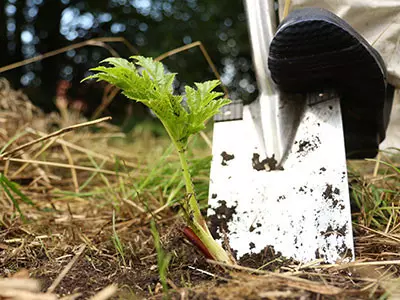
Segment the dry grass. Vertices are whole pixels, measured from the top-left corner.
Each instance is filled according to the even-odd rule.
[[[0,192],[0,278],[0,299],[161,299],[163,295],[157,268],[157,257],[149,224],[153,216],[156,220],[163,248],[172,255],[168,274],[169,296],[174,299],[376,299],[398,299],[400,292],[400,224],[399,220],[400,178],[397,160],[382,154],[379,161],[350,162],[353,204],[353,213],[357,261],[346,265],[296,264],[292,262],[274,264],[258,269],[222,266],[205,260],[181,235],[182,224],[176,213],[175,201],[184,196],[177,159],[166,137],[158,137],[151,132],[153,127],[139,126],[127,137],[115,127],[100,120],[91,124],[77,115],[63,118],[57,114],[45,115],[30,103],[22,93],[12,90],[6,81],[0,81],[0,173],[13,184],[7,185],[4,180]],[[207,197],[209,159],[210,149],[206,142],[200,138],[192,140],[191,163],[199,197],[204,201]]]

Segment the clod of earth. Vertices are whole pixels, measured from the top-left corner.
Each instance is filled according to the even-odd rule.
[[[325,191],[322,194],[323,198],[327,200],[331,200],[332,202],[332,208],[336,208],[340,201],[339,199],[335,199],[337,198],[335,197],[340,195],[340,190],[337,188],[333,188],[332,185],[328,184],[327,183]],[[341,203],[340,208],[343,209],[344,209],[344,207]]]
[[[251,250],[255,248],[255,244],[252,242],[250,242],[249,245],[249,249]]]
[[[257,222],[255,227],[253,224],[252,224],[249,229],[249,232],[253,232],[256,228],[258,228],[262,226],[262,224]]]
[[[318,136],[311,136],[310,140],[305,140],[295,141],[294,145],[295,144],[298,144],[298,148],[297,153],[299,153],[300,156],[304,156],[309,152],[313,151],[317,149],[321,143],[321,142]]]
[[[235,157],[233,154],[229,154],[225,151],[224,151],[221,153],[222,159],[221,165],[223,166],[227,166],[227,162],[234,159]]]
[[[346,246],[344,242],[343,242],[341,246],[342,247],[337,247],[338,252],[340,257],[343,259],[349,258],[352,259],[354,258],[354,256],[351,249],[350,249]]]
[[[327,237],[328,236],[335,234],[337,235],[344,236],[346,235],[347,229],[346,225],[344,225],[341,227],[339,227],[333,228],[332,225],[328,225],[328,226],[325,231],[321,231],[320,234]]]
[[[278,197],[277,202],[281,202],[279,201],[284,200],[286,199],[286,196],[284,195],[282,195]]]
[[[224,200],[219,200],[218,202],[220,205],[216,208],[214,208],[214,214],[209,216],[209,220],[211,224],[210,226],[210,230],[212,235],[215,239],[220,239],[221,237],[221,233],[228,233],[229,231],[228,227],[228,223],[232,220],[234,215],[236,215],[236,210],[237,204],[236,206],[228,207],[226,201]]]
[[[274,154],[270,157],[267,157],[261,161],[260,160],[260,155],[257,153],[253,153],[252,162],[252,166],[254,170],[260,171],[264,170],[268,171],[279,170],[283,170],[283,166],[279,166]]]
[[[322,253],[321,253],[319,248],[318,247],[315,251],[315,258],[318,259],[322,259],[324,258],[324,254]]]
[[[333,199],[333,192],[332,185],[328,184],[327,183],[326,188],[322,195],[324,198],[325,199]]]
[[[292,259],[287,258],[282,256],[281,252],[276,252],[273,246],[267,246],[258,253],[248,253],[241,257],[238,264],[245,266],[254,268],[258,268],[262,266],[264,271],[274,271],[282,267],[297,263]],[[249,244],[251,249],[252,243]]]

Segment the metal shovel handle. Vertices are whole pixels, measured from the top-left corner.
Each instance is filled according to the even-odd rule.
[[[259,138],[262,150],[267,158],[274,159],[279,166],[281,166],[291,144],[297,126],[294,121],[297,117],[298,111],[296,103],[288,103],[288,98],[281,95],[271,78],[268,66],[269,47],[277,28],[276,13],[273,0],[244,0],[247,17],[253,56],[253,63],[255,70],[259,92],[259,96],[257,100],[250,104],[249,108],[252,115]]]
[[[259,88],[260,94],[275,95],[277,91],[269,74],[268,65],[269,46],[275,34],[277,26],[276,14],[273,0],[244,0],[247,15],[248,25],[252,46],[253,58],[253,62]]]

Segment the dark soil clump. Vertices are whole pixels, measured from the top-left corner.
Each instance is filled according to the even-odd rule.
[[[258,253],[246,254],[240,258],[239,263],[240,265],[256,269],[260,268],[266,271],[275,271],[280,268],[284,266],[290,266],[288,265],[299,264],[295,260],[284,257],[280,252],[276,252],[273,246],[268,246]]]
[[[252,162],[253,169],[254,169],[258,171],[266,170],[267,171],[279,170],[283,170],[283,167],[279,166],[277,160],[276,160],[274,155],[270,156],[272,157],[267,157],[264,159],[260,161],[260,155],[257,153],[253,153]]]
[[[232,220],[234,215],[236,214],[236,206],[228,207],[226,201],[222,200],[217,201],[221,205],[213,210],[216,212],[214,214],[209,216],[208,218],[211,224],[210,229],[210,231],[212,235],[215,239],[220,239],[223,232],[228,233],[229,231],[227,223]]]
[[[225,151],[224,151],[221,153],[222,159],[221,165],[226,166],[227,166],[227,162],[234,159],[236,157],[232,154],[229,154]]]

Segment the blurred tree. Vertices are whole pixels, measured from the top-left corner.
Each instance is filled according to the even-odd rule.
[[[59,48],[64,45],[70,44],[96,37],[115,36],[124,36],[139,50],[140,54],[148,56],[157,56],[167,51],[198,40],[203,42],[222,76],[223,83],[228,86],[232,99],[252,100],[256,93],[256,85],[251,66],[251,56],[243,4],[239,1],[189,0],[30,0],[23,1],[4,0],[3,5],[6,12],[8,4],[14,6],[16,11],[14,16],[16,27],[13,37],[16,51],[11,52],[9,38],[6,60],[2,59],[2,65],[18,60],[17,49],[25,48],[24,57],[28,57]],[[94,111],[100,100],[100,96],[93,97],[93,90],[101,85],[83,85],[78,82],[86,75],[89,68],[97,65],[100,60],[110,55],[106,50],[96,47],[88,47],[82,49],[72,50],[56,58],[52,58],[22,69],[23,84],[33,100],[46,108],[53,108],[53,96],[57,82],[61,79],[72,82],[70,94],[73,98],[84,98],[89,104],[88,114]],[[181,91],[183,85],[212,78],[213,75],[199,49],[192,49],[186,53],[178,54],[163,61],[170,70],[179,73],[176,89]],[[116,116],[125,114],[127,109],[117,101],[112,104],[107,112]],[[122,57],[133,55],[121,44],[111,44]],[[21,75],[16,70],[1,74],[12,79],[14,86]],[[0,33],[3,39],[6,19],[0,19]],[[11,30],[7,29],[6,35],[10,35]],[[143,113],[141,109],[133,110]]]
[[[53,0],[51,1],[47,1],[38,8],[38,12],[33,23],[33,29],[37,37],[39,37],[39,41],[36,47],[36,52],[42,54],[58,48],[63,47],[66,43],[65,39],[60,35],[61,16],[65,6],[62,1],[57,1]],[[41,81],[46,86],[45,89],[41,89],[41,101],[36,101],[42,106],[52,106],[53,99],[56,91],[56,85],[60,78],[60,74],[63,56],[56,56],[49,59],[43,60],[40,62],[41,66],[40,71],[36,76],[40,77]]]
[[[0,38],[4,42],[7,49],[2,60],[5,64],[21,61],[24,57],[22,51],[22,44],[21,39],[22,29],[25,23],[25,20],[23,12],[24,6],[24,1],[13,1],[13,5],[9,1],[2,1],[4,6],[4,18],[1,19],[2,24],[1,27],[5,27],[6,29],[5,35]],[[15,69],[9,76],[9,80],[13,82],[14,86],[19,87],[22,74],[22,69]]]
[[[1,52],[0,59],[0,66],[7,64],[7,56],[6,54],[8,53],[7,46],[7,24],[5,20],[6,20],[5,1],[0,1],[0,35],[1,39],[0,44],[0,54]]]

